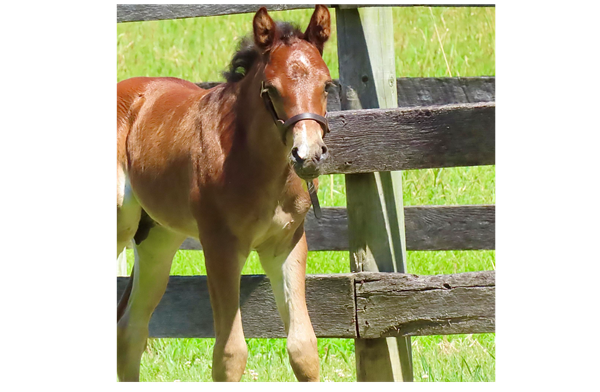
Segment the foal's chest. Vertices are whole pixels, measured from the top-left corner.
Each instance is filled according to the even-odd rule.
[[[266,221],[263,227],[257,227],[254,233],[255,235],[252,242],[252,248],[255,249],[262,245],[266,245],[270,243],[277,243],[292,236],[299,226],[303,219],[304,214],[300,212],[288,209],[281,205],[278,204],[270,220]]]

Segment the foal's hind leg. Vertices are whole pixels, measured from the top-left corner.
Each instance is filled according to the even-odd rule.
[[[164,294],[168,282],[172,259],[185,237],[160,226],[156,225],[151,228],[147,237],[140,244],[135,246],[136,259],[134,269],[133,288],[126,308],[117,325],[117,371],[120,381],[139,381],[139,369],[141,357],[145,348],[148,335],[148,325],[152,314]]]
[[[125,173],[119,165],[117,168],[117,258],[123,252],[126,246],[133,238],[138,228],[142,209],[134,196],[130,185]]]
[[[317,340],[307,310],[305,296],[305,276],[307,253],[307,245],[303,227],[301,226],[294,235],[293,239],[288,238],[283,242],[275,243],[258,250],[262,266],[269,278],[280,314],[287,334],[287,348],[292,368],[299,381],[319,381],[319,360],[317,346]],[[289,245],[285,246],[286,241]]]

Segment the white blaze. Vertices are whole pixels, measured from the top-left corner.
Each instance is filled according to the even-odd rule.
[[[301,124],[301,129],[300,134],[301,142],[298,148],[298,155],[301,159],[305,160],[308,156],[309,152],[309,148],[307,134],[307,130],[306,125],[303,121]]]

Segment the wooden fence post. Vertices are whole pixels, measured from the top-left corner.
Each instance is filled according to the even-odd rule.
[[[397,93],[395,67],[392,9],[379,7],[357,9],[347,6],[336,8],[340,83],[342,87],[342,110],[349,110],[397,107]],[[350,257],[352,271],[406,272],[406,252],[401,172],[378,172],[346,175],[347,204]],[[398,338],[356,339],[357,381],[413,381],[410,337]]]

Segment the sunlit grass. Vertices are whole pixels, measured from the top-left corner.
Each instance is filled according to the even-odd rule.
[[[239,39],[251,32],[252,13],[224,16],[143,22],[122,23],[117,25],[117,79],[121,80],[135,76],[167,76],[178,77],[196,82],[223,80],[221,73],[226,67],[235,51]],[[427,7],[393,7],[396,69],[397,77],[429,77],[450,76],[435,31],[434,23],[436,24],[452,76],[495,76],[495,8],[477,7],[432,7],[431,13]],[[324,59],[333,78],[338,78],[337,38],[335,12],[332,12],[332,34],[325,48]],[[309,22],[312,10],[270,12],[275,20],[287,20],[305,28]]]

